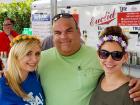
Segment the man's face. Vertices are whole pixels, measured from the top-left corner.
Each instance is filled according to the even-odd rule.
[[[13,29],[13,25],[10,20],[5,20],[3,24],[3,28],[4,32],[6,30],[12,30]]]
[[[68,56],[73,54],[77,52],[80,48],[80,33],[78,29],[77,30],[76,25],[73,19],[74,18],[62,18],[64,17],[61,18],[58,20],[54,22],[53,27],[53,35],[54,33],[53,38],[54,44],[57,49],[59,52],[61,54],[65,56]]]

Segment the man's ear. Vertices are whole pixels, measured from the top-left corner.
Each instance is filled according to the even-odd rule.
[[[79,34],[81,34],[79,26],[78,29],[77,29]]]
[[[80,33],[80,28],[78,26],[78,30]]]

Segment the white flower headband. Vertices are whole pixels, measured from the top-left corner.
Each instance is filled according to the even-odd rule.
[[[100,48],[100,47],[104,42],[109,41],[114,41],[118,42],[126,51],[127,46],[126,42],[124,40],[123,41],[121,37],[110,35],[102,37],[99,39],[99,44],[98,42],[97,47]]]

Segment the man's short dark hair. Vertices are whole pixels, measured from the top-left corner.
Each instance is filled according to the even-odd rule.
[[[10,20],[10,21],[14,26],[15,22],[13,19],[12,19],[8,17],[4,19],[4,21],[9,20]]]

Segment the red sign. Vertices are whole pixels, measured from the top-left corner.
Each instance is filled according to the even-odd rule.
[[[117,24],[120,26],[140,26],[140,12],[122,12],[118,13],[117,17],[118,21]]]
[[[72,15],[76,21],[78,25],[79,21],[79,14],[72,14]]]

